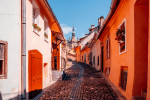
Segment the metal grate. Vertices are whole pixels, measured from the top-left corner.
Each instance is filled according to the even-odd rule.
[[[126,69],[122,68],[121,71],[121,76],[120,83],[120,87],[124,90],[126,90],[127,78],[128,71]]]

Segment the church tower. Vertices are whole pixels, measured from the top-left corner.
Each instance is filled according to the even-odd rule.
[[[72,36],[72,43],[75,43],[76,42],[75,35],[74,27],[73,25]]]

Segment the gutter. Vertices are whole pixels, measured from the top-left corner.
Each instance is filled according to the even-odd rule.
[[[109,13],[104,21],[99,33],[97,39],[100,37],[103,31],[110,20],[114,13],[117,7],[120,0],[112,0]]]
[[[22,0],[21,3],[21,100],[26,100],[26,0]]]

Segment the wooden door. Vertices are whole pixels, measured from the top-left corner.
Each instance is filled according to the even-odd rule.
[[[41,91],[42,89],[42,78],[43,80],[42,75],[42,55],[39,51],[35,50],[31,50],[30,52],[29,50],[29,98],[31,99],[38,95]]]

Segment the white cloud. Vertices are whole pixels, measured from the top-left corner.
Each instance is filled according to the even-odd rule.
[[[61,24],[61,28],[62,28],[64,34],[70,34],[68,33],[72,32],[72,27],[70,27],[64,24]]]

